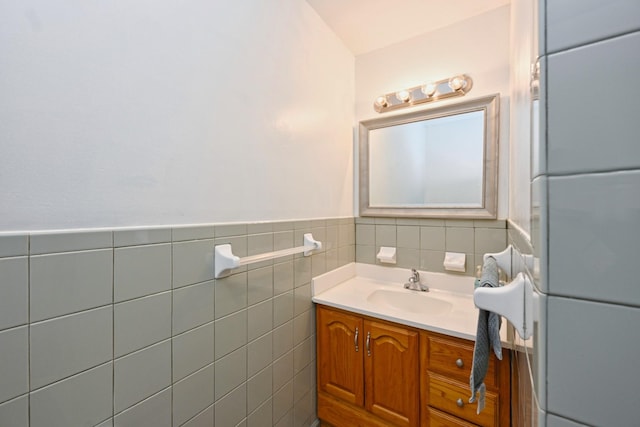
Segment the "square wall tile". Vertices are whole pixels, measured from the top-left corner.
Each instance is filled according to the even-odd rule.
[[[182,242],[173,244],[173,287],[176,288],[205,281],[214,280],[214,240],[199,240],[195,241]]]
[[[113,378],[112,372],[113,366],[110,362],[38,390],[30,394],[30,413],[31,427],[48,427],[93,426],[112,416]]]
[[[248,234],[248,228],[247,224],[226,224],[224,225],[219,225],[215,227],[215,231],[216,237],[226,237],[239,236],[243,236]]]
[[[180,427],[209,427],[214,426],[215,418],[214,406],[213,404],[207,408],[194,417]]]
[[[212,322],[198,327],[173,338],[172,350],[173,356],[173,381],[176,382],[190,374],[214,362],[214,344],[215,330],[214,323]]]
[[[28,294],[29,290],[28,283],[29,278],[28,257],[17,257],[15,258],[0,258],[0,291],[0,330],[24,324],[28,322]]]
[[[375,246],[356,245],[356,262],[363,263],[376,264],[376,255]]]
[[[640,197],[635,197],[640,187],[640,170],[599,174],[549,178],[549,199],[548,274],[549,290],[550,294],[640,306],[640,291],[637,266],[640,229],[638,222],[640,215]]]
[[[327,272],[326,253],[318,253],[311,256],[311,262],[312,266],[311,271],[311,276],[314,277],[318,276]]]
[[[114,243],[114,247],[137,246],[171,242],[171,228],[135,228],[137,229],[114,230],[113,235]]]
[[[273,267],[269,266],[251,270],[247,272],[248,284],[248,304],[251,305],[265,300],[273,296]]]
[[[271,398],[272,394],[272,368],[265,369],[254,376],[247,381],[247,411],[252,412]],[[269,412],[269,423],[271,421]]]
[[[215,426],[237,426],[246,416],[246,408],[247,396],[246,385],[242,385],[215,403]]]
[[[310,283],[312,277],[311,268],[311,257],[301,257],[294,260],[294,283],[295,287],[298,287],[308,283]]]
[[[635,393],[640,376],[639,370],[633,368],[637,362],[637,345],[640,341],[640,309],[564,298],[549,297],[547,321],[547,407],[549,412],[591,425],[610,425],[613,419],[616,425],[637,425],[637,397]],[[605,405],[593,405],[598,401],[602,401],[603,396],[608,396]]]
[[[171,289],[171,244],[166,244],[153,245],[118,248],[114,249],[114,301],[118,302],[157,293]]]
[[[273,361],[273,378],[272,380],[273,392],[275,392],[281,388],[293,379],[294,371],[293,367],[294,359],[294,355],[292,351],[289,351],[281,357]]]
[[[304,312],[313,308],[313,304],[311,300],[312,297],[311,292],[311,286],[312,285],[309,284],[299,287],[294,290],[294,315],[298,315]]]
[[[116,414],[143,400],[157,392],[171,385],[171,341],[167,340],[115,360],[114,371],[114,410]]]
[[[1,404],[0,405],[0,425],[15,427],[29,427],[29,397],[26,395]]]
[[[292,410],[293,406],[293,383],[294,382],[290,381],[273,395],[273,420],[274,425],[282,419],[288,413]]]
[[[207,282],[178,289],[173,291],[173,334],[175,335],[204,324],[214,320],[214,281]]]
[[[211,364],[180,381],[174,384],[173,389],[173,425],[177,427],[196,415],[214,403],[214,365]]]
[[[494,253],[503,251],[507,245],[507,234],[506,229],[490,228],[475,228],[474,243],[475,247],[474,252],[483,254],[486,253]]]
[[[114,356],[119,357],[131,352],[148,346],[171,337],[171,326],[172,296],[170,291],[159,294],[136,299],[114,305]]]
[[[604,3],[597,0],[546,0],[546,29],[547,52],[554,52],[604,39],[613,36],[626,33],[640,29],[640,4],[633,0],[620,0]],[[545,10],[540,10],[541,16]]]
[[[404,248],[401,247],[397,249],[397,262],[396,267],[405,268],[418,268],[420,263],[420,250],[416,249]]]
[[[366,245],[375,246],[375,225],[371,224],[356,224],[356,245]]]
[[[294,307],[294,297],[293,290],[273,298],[273,326],[277,327],[293,319]]]
[[[272,343],[272,336],[270,332],[257,339],[249,343],[247,347],[247,356],[248,362],[247,375],[250,376],[256,375],[257,373],[270,365],[272,361],[272,354],[273,350]]]
[[[338,235],[339,229],[339,225],[328,225],[325,232],[325,242],[323,242],[323,247],[327,250],[336,250],[339,246]]]
[[[114,422],[117,427],[172,427],[171,403],[172,399],[172,393],[171,388],[167,388],[162,391],[148,398],[136,405],[122,412],[114,418]]]
[[[32,256],[30,260],[30,317],[32,322],[63,315],[111,303],[113,290],[113,249],[46,255]]]
[[[29,364],[28,355],[29,349],[28,328],[25,326],[17,328],[11,329],[0,332],[0,402],[14,398],[29,391]]]
[[[274,329],[272,333],[273,341],[273,360],[277,359],[281,357],[285,354],[293,349],[293,321],[286,323],[279,327]]]
[[[552,174],[588,172],[640,168],[640,146],[637,142],[640,131],[640,124],[635,113],[636,105],[635,101],[640,95],[640,85],[626,85],[624,90],[612,90],[606,85],[593,84],[593,82],[615,82],[634,81],[640,72],[640,56],[627,53],[640,51],[640,32],[623,36],[549,56],[547,60],[547,91],[552,94],[547,101],[547,132],[548,172]],[[638,11],[640,11],[640,3],[634,2]],[[602,3],[602,10],[609,8]],[[598,21],[603,17],[597,16]]]
[[[420,250],[420,269],[432,272],[445,272],[443,264],[445,255],[445,251],[424,250]]]
[[[218,400],[235,388],[246,382],[247,376],[247,348],[244,346],[221,358],[215,362],[215,399]]]
[[[420,226],[397,226],[397,246],[401,248],[420,249]]]
[[[112,306],[101,308],[31,324],[30,329],[30,355],[31,389],[35,389],[111,360],[113,351]]]
[[[420,228],[420,249],[427,250],[444,251],[446,246],[445,243],[445,227],[437,227],[427,226]]]
[[[0,233],[0,257],[12,257],[29,255],[29,235],[26,234]]]
[[[396,225],[375,225],[375,245],[378,249],[380,246],[393,247],[397,246]]]
[[[294,346],[299,344],[308,338],[313,333],[313,329],[314,325],[313,319],[315,315],[315,310],[309,310],[295,317],[294,322],[294,327],[293,331],[294,335],[294,340],[293,342]]]
[[[269,399],[260,406],[252,412],[249,413],[247,419],[247,427],[272,427],[271,421],[272,417],[272,401],[273,400]]]
[[[243,310],[234,314],[221,319],[216,320],[215,325],[215,358],[216,360],[247,344],[247,311]]]
[[[294,374],[299,372],[309,365],[312,359],[312,351],[311,338],[305,340],[300,344],[294,348],[294,365],[293,363],[294,370]]]
[[[194,240],[213,239],[215,236],[215,229],[213,225],[195,225],[197,226],[172,227],[172,241],[174,242]]]
[[[474,228],[458,227],[446,227],[445,232],[445,250],[449,252],[456,252],[473,253],[474,249]]]
[[[292,290],[294,286],[294,270],[292,261],[288,261],[281,263],[276,263],[273,268],[273,279],[274,295],[276,295]]]
[[[315,368],[313,364],[305,365],[307,366],[295,374],[293,386],[294,386],[294,396],[303,396],[314,388],[313,377],[314,368]]]
[[[245,272],[236,274],[216,280],[215,291],[215,308],[216,318],[220,318],[246,308],[248,304],[248,274]]]
[[[113,246],[113,239],[111,231],[80,231],[67,231],[65,232],[35,232],[30,235],[30,254],[34,255],[61,252],[84,251],[86,250],[110,248]]]
[[[273,309],[273,302],[271,299],[266,301],[249,307],[247,316],[248,330],[248,339],[251,340],[255,339],[269,332],[273,329],[273,320],[274,316]]]

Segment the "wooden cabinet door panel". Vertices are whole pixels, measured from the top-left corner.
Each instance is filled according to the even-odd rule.
[[[318,385],[319,389],[347,402],[360,406],[364,406],[363,353],[363,320],[359,317],[342,312],[318,307],[317,313]]]
[[[372,321],[365,321],[365,345],[364,360],[366,385],[365,408],[372,413],[398,426],[419,426],[419,348],[418,333],[401,327],[397,327],[384,323]]]

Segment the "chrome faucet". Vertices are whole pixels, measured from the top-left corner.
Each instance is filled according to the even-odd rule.
[[[406,289],[426,292],[430,290],[427,285],[420,282],[420,277],[419,272],[412,268],[412,275],[404,285],[405,290]]]

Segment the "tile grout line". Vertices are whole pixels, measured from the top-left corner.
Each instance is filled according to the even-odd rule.
[[[28,395],[27,399],[28,407],[27,422],[29,427],[31,424],[31,234],[28,234],[27,241],[27,251],[28,255],[27,262],[27,285],[28,289],[27,306],[27,331],[28,341],[27,345],[28,353],[28,359],[27,363],[28,369],[28,385],[27,389]]]

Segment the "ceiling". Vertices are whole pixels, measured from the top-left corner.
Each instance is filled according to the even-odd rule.
[[[306,0],[354,54],[358,55],[402,41],[439,28],[445,27],[510,3],[511,0]]]

